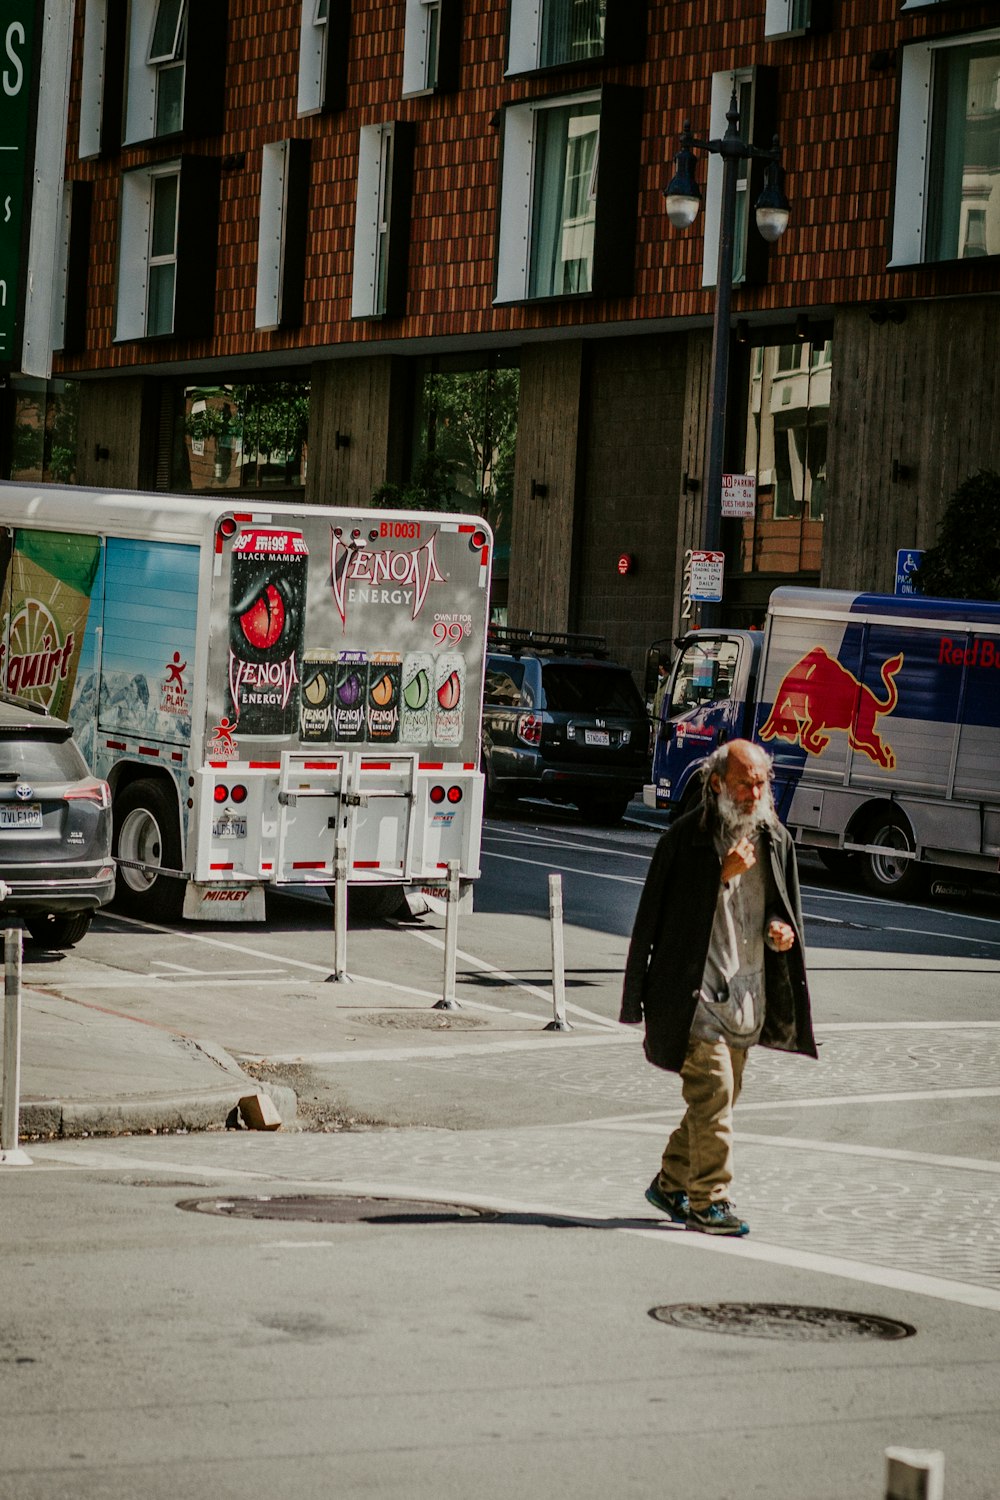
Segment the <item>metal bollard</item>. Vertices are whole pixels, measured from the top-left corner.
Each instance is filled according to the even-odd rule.
[[[336,845],[334,868],[334,909],[335,967],[327,982],[342,982],[349,981],[347,970],[348,879],[347,856],[346,842],[341,838]]]
[[[567,1031],[572,1029],[566,1018],[565,976],[562,883],[560,874],[550,874],[548,878],[552,959],[553,993],[553,1019],[544,1029],[552,1031]]]
[[[885,1449],[886,1465],[886,1479],[885,1500],[944,1500],[944,1454],[937,1450],[918,1450],[894,1447]]]
[[[456,983],[458,906],[460,897],[459,872],[460,866],[458,860],[450,860],[448,864],[448,892],[445,916],[445,954],[442,999],[436,1002],[432,1008],[442,1010],[453,1010],[461,1008],[455,994]]]
[[[0,1098],[0,1165],[29,1165],[32,1161],[18,1145],[19,1119],[22,935],[20,929],[8,928],[4,932],[4,1008],[2,1094]]]

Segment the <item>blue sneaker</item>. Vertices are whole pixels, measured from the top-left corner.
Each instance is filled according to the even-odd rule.
[[[744,1236],[749,1233],[749,1226],[735,1214],[733,1204],[727,1200],[717,1200],[701,1210],[689,1208],[686,1220],[688,1229],[715,1235]]]
[[[690,1208],[687,1193],[680,1191],[665,1193],[660,1189],[658,1175],[652,1181],[645,1192],[645,1197],[650,1204],[665,1214],[675,1223],[688,1223]]]

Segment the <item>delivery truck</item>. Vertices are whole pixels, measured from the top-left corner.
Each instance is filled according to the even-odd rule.
[[[815,848],[832,867],[857,872],[876,894],[907,895],[922,888],[930,865],[965,872],[965,878],[995,874],[1000,858],[1000,604],[782,587],[771,595],[764,631],[697,629],[680,638],[654,741],[653,778],[643,793],[648,804],[675,810],[692,806],[699,792],[698,768],[716,746],[738,736],[755,739],[773,755],[775,797],[780,815],[800,845]]]
[[[118,905],[142,918],[264,921],[266,889],[308,885],[330,888],[338,875],[382,900],[401,901],[401,891],[440,890],[456,861],[463,894],[478,874],[482,816],[481,709],[492,536],[479,516],[302,506],[221,496],[173,496],[0,483],[3,594],[2,669],[6,691],[69,719],[91,769],[112,787]]]

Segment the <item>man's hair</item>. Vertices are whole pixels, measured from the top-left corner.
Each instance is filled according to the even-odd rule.
[[[701,827],[712,828],[717,820],[717,793],[712,785],[712,776],[718,776],[721,782],[725,779],[732,742],[726,742],[718,746],[707,756],[700,769],[701,785]],[[769,782],[773,780],[773,761],[768,752],[758,745],[753,745],[752,748],[766,772]]]

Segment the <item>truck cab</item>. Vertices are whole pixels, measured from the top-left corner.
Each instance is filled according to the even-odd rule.
[[[710,629],[692,631],[676,640],[677,649],[654,730],[652,784],[644,787],[644,801],[649,807],[679,811],[696,795],[696,773],[703,760],[719,745],[750,734],[763,633],[758,631]]]

